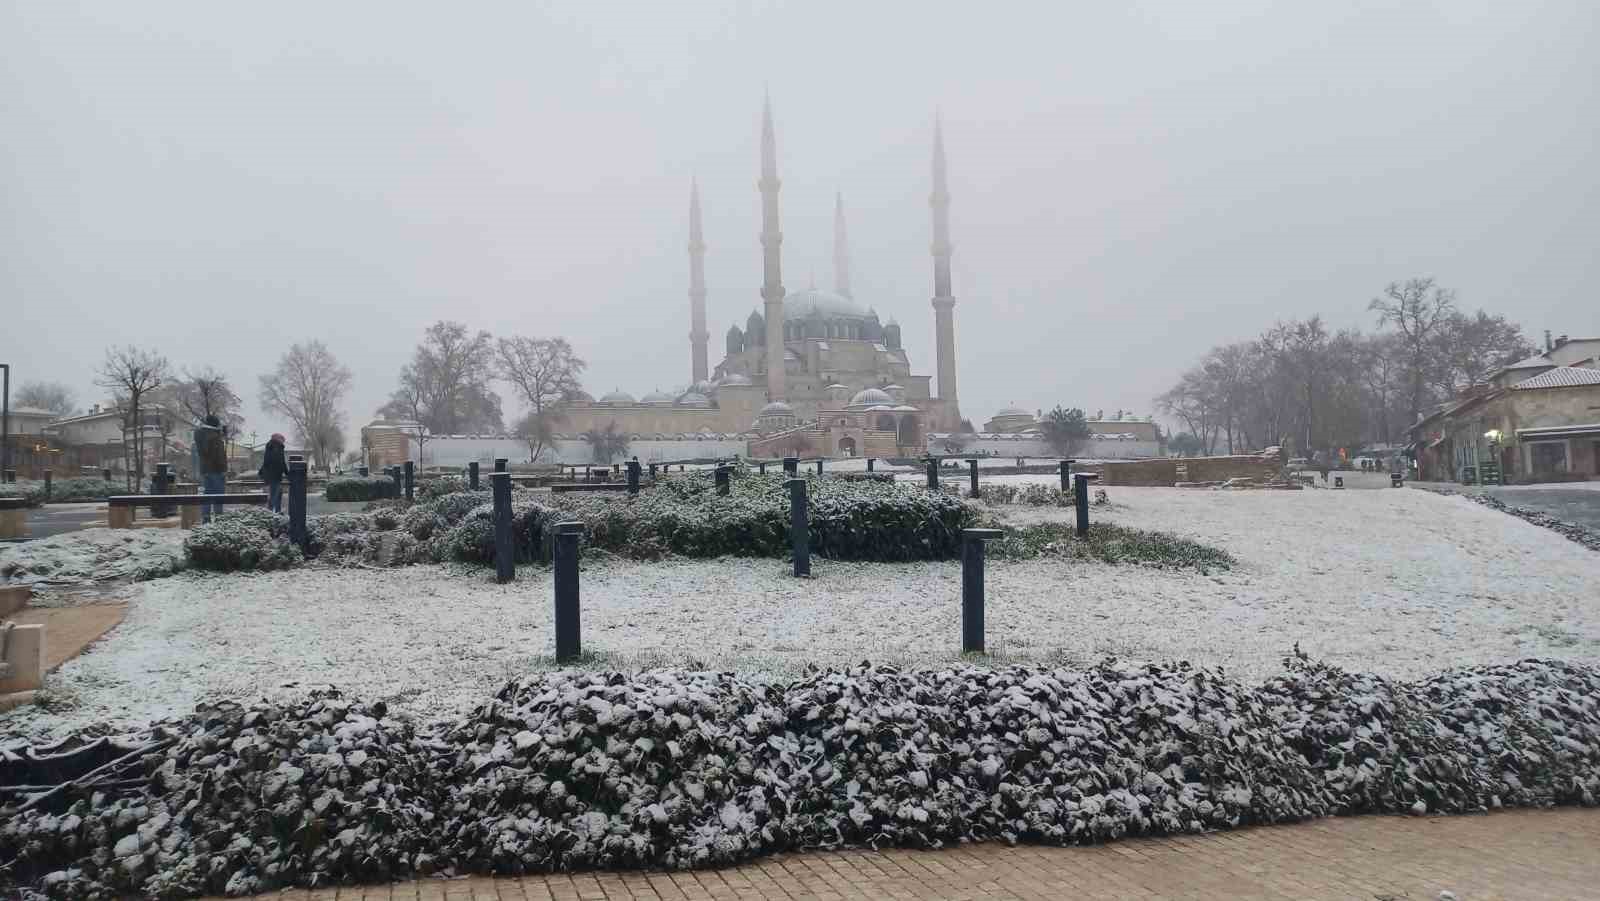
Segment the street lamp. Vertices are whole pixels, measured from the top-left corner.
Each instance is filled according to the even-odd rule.
[[[1495,484],[1503,486],[1505,482],[1500,459],[1499,446],[1502,436],[1501,430],[1497,428],[1491,428],[1483,434],[1489,444],[1491,467]],[[1480,470],[1479,485],[1484,484],[1483,474]]]

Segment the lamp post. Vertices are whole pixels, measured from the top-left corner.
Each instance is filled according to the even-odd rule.
[[[1488,441],[1491,467],[1489,471],[1493,473],[1494,483],[1498,485],[1505,485],[1504,473],[1501,465],[1499,448],[1502,437],[1501,429],[1491,428],[1483,434]],[[1480,486],[1486,484],[1484,472],[1485,467],[1480,462],[1478,476],[1478,482]]]
[[[0,373],[3,373],[3,394],[0,394],[0,471],[10,468],[9,431],[9,385],[10,363],[0,363]]]

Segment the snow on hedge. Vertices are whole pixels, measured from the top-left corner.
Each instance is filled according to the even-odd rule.
[[[965,666],[905,672],[884,666],[821,671],[786,685],[753,682],[725,673],[660,670],[633,676],[601,672],[552,672],[513,680],[471,714],[420,731],[386,711],[326,693],[282,704],[216,705],[155,729],[150,737],[171,743],[150,752],[132,772],[149,776],[146,784],[74,797],[4,817],[0,845],[13,877],[58,899],[254,893],[280,886],[372,882],[435,872],[517,873],[602,868],[713,866],[785,850],[850,845],[933,847],[975,839],[1074,845],[1136,835],[1178,834],[1365,812],[1454,813],[1517,805],[1593,804],[1600,789],[1600,670],[1545,660],[1451,671],[1408,685],[1290,658],[1285,671],[1254,687],[1207,668],[1103,662],[1087,669]]]
[[[186,564],[183,542],[186,532],[169,529],[114,530],[105,528],[92,528],[35,540],[0,546],[0,584],[79,583],[124,578],[138,580],[158,578],[183,570]]]

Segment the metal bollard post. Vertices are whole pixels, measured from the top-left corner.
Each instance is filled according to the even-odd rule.
[[[783,464],[784,472],[789,476],[794,477],[798,475],[798,469],[799,461],[798,457],[783,457]]]
[[[937,490],[939,486],[939,476],[938,469],[939,463],[936,457],[929,456],[925,458],[926,468],[927,488],[930,490]]]
[[[974,458],[969,458],[965,461],[969,464],[970,484],[970,497],[974,499],[979,498],[979,480],[978,467],[979,461]]]
[[[717,464],[714,471],[714,482],[716,490],[719,495],[727,496],[730,491],[730,468],[722,464]]]
[[[403,476],[400,467],[396,466],[392,466],[388,468],[387,472],[393,482],[393,497],[398,498],[402,496],[403,490]]]
[[[469,490],[478,490],[480,485],[480,464],[476,461],[471,461],[468,465],[468,484]]]
[[[807,504],[807,483],[803,478],[793,478],[786,483],[790,490],[791,514],[790,535],[793,559],[793,572],[796,577],[809,576],[811,571],[810,563],[809,532]]]
[[[102,470],[102,481],[111,481],[111,470],[107,468]]]
[[[758,464],[759,474],[765,475],[766,471],[766,465],[767,465],[765,461],[759,461]]]
[[[358,469],[358,474],[363,477],[370,477],[370,470],[368,466],[359,466]]]
[[[621,465],[613,463],[612,466],[612,472],[613,476],[620,475],[621,471]]]
[[[1059,465],[1060,477],[1060,489],[1063,494],[1068,494],[1071,490],[1071,470],[1072,466],[1076,461],[1072,459],[1061,460]]]
[[[867,458],[866,465],[866,471],[870,473],[874,471],[875,458]]]
[[[984,653],[984,624],[985,602],[984,568],[985,554],[983,541],[1000,537],[1003,533],[998,529],[962,529],[963,546],[962,554],[962,653]]]
[[[508,472],[508,458],[496,458],[494,462],[494,472]]]
[[[556,524],[553,568],[554,588],[554,625],[557,663],[572,662],[581,655],[581,632],[579,586],[579,539],[583,530],[582,522],[569,521]]]
[[[403,463],[404,493],[405,498],[408,502],[414,500],[415,467],[413,461],[408,460]]]
[[[46,501],[50,499],[52,494],[53,471],[47,468],[44,472],[44,489]]]
[[[823,473],[824,469],[824,460],[820,458],[816,461],[816,471],[819,475]]]
[[[657,477],[657,473],[658,465],[655,463],[649,463],[649,473],[651,481],[654,482]]]
[[[630,460],[627,464],[627,490],[630,495],[638,495],[640,488],[640,480],[641,464],[636,460]]]
[[[1080,538],[1086,537],[1089,528],[1088,495],[1088,483],[1099,478],[1098,474],[1090,473],[1074,473],[1074,496],[1076,512],[1076,535]]]
[[[491,477],[493,503],[496,580],[502,584],[513,580],[515,576],[515,550],[512,533],[511,488],[509,472],[494,472]]]
[[[158,463],[152,481],[151,494],[162,495],[171,493],[171,486],[174,480],[171,471],[171,465],[166,463]],[[154,504],[151,510],[152,517],[163,517],[170,516],[174,511],[170,505],[164,504]]]
[[[305,460],[296,455],[289,459],[289,539],[304,550],[310,541],[306,525],[307,487],[307,465]]]

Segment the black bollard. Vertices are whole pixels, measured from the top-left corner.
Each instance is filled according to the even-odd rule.
[[[680,470],[679,468],[680,473],[685,471],[686,467],[686,465],[684,464],[680,464]]]
[[[363,477],[370,477],[370,470],[368,466],[359,466],[358,469],[358,474]]]
[[[784,472],[791,477],[798,476],[798,469],[799,461],[798,457],[783,457],[783,464]]]
[[[415,469],[413,461],[408,460],[403,463],[404,493],[405,498],[408,502],[414,500]]]
[[[612,472],[613,476],[620,475],[621,471],[620,464],[612,464]]]
[[[657,471],[658,465],[655,463],[649,463],[649,473],[651,481],[654,482],[657,477]]]
[[[494,472],[508,472],[508,458],[496,458],[494,462]]]
[[[1334,476],[1334,488],[1338,489],[1342,489],[1344,486],[1344,481],[1342,476]]]
[[[111,471],[108,467],[107,469],[102,469],[102,477],[103,481],[111,481]]]
[[[970,458],[965,461],[969,464],[970,484],[970,497],[975,499],[979,497],[979,480],[978,467],[979,461],[974,458]]]
[[[50,500],[52,493],[52,489],[53,471],[47,468],[44,472],[44,491],[46,500]]]
[[[512,532],[511,485],[509,473],[496,472],[491,475],[493,505],[496,578],[501,585],[515,578],[515,551]]]
[[[758,462],[759,474],[765,475],[766,471],[766,464],[765,460],[760,462]]]
[[[717,464],[714,471],[714,482],[716,490],[719,495],[727,496],[730,491],[730,468],[721,464]]]
[[[1076,535],[1080,538],[1086,537],[1089,527],[1088,483],[1099,478],[1098,474],[1090,473],[1074,473],[1074,495],[1076,511]]]
[[[866,465],[866,471],[870,473],[874,471],[875,458],[867,458]]]
[[[630,460],[627,464],[627,490],[630,495],[638,495],[640,488],[640,480],[641,464],[636,460]]]
[[[927,486],[928,490],[937,490],[939,486],[939,476],[938,469],[939,463],[936,457],[929,456],[925,458]]]
[[[790,535],[793,559],[793,572],[796,577],[809,576],[811,571],[810,562],[808,514],[807,507],[807,484],[804,479],[794,478],[786,482],[790,490],[791,514]]]
[[[816,462],[816,471],[819,475],[823,473],[824,469],[824,460],[819,458]]]
[[[163,462],[156,465],[156,472],[152,478],[151,489],[151,494],[162,495],[171,493],[171,486],[174,480],[171,471],[171,465]],[[151,512],[153,517],[163,517],[170,516],[174,511],[171,505],[164,504],[157,504],[152,506]]]
[[[985,604],[984,564],[985,556],[983,541],[1000,537],[1003,533],[998,529],[962,529],[963,546],[962,553],[962,653],[984,653],[984,622]]]
[[[557,663],[575,661],[581,654],[581,638],[579,580],[579,540],[583,530],[582,522],[570,521],[555,524],[553,573],[554,583],[554,625]]]
[[[309,537],[306,525],[307,490],[307,463],[298,455],[289,457],[289,497],[288,501],[289,517],[289,536],[291,541],[305,550],[309,543]]]
[[[402,496],[403,490],[403,476],[400,467],[396,466],[390,466],[387,471],[393,482],[393,497],[398,498]]]
[[[1076,461],[1072,459],[1061,460],[1059,465],[1060,477],[1060,489],[1063,494],[1068,494],[1071,490],[1071,470],[1072,466]]]
[[[480,481],[480,464],[476,461],[471,461],[468,465],[468,481],[469,489],[474,491],[479,489]]]

